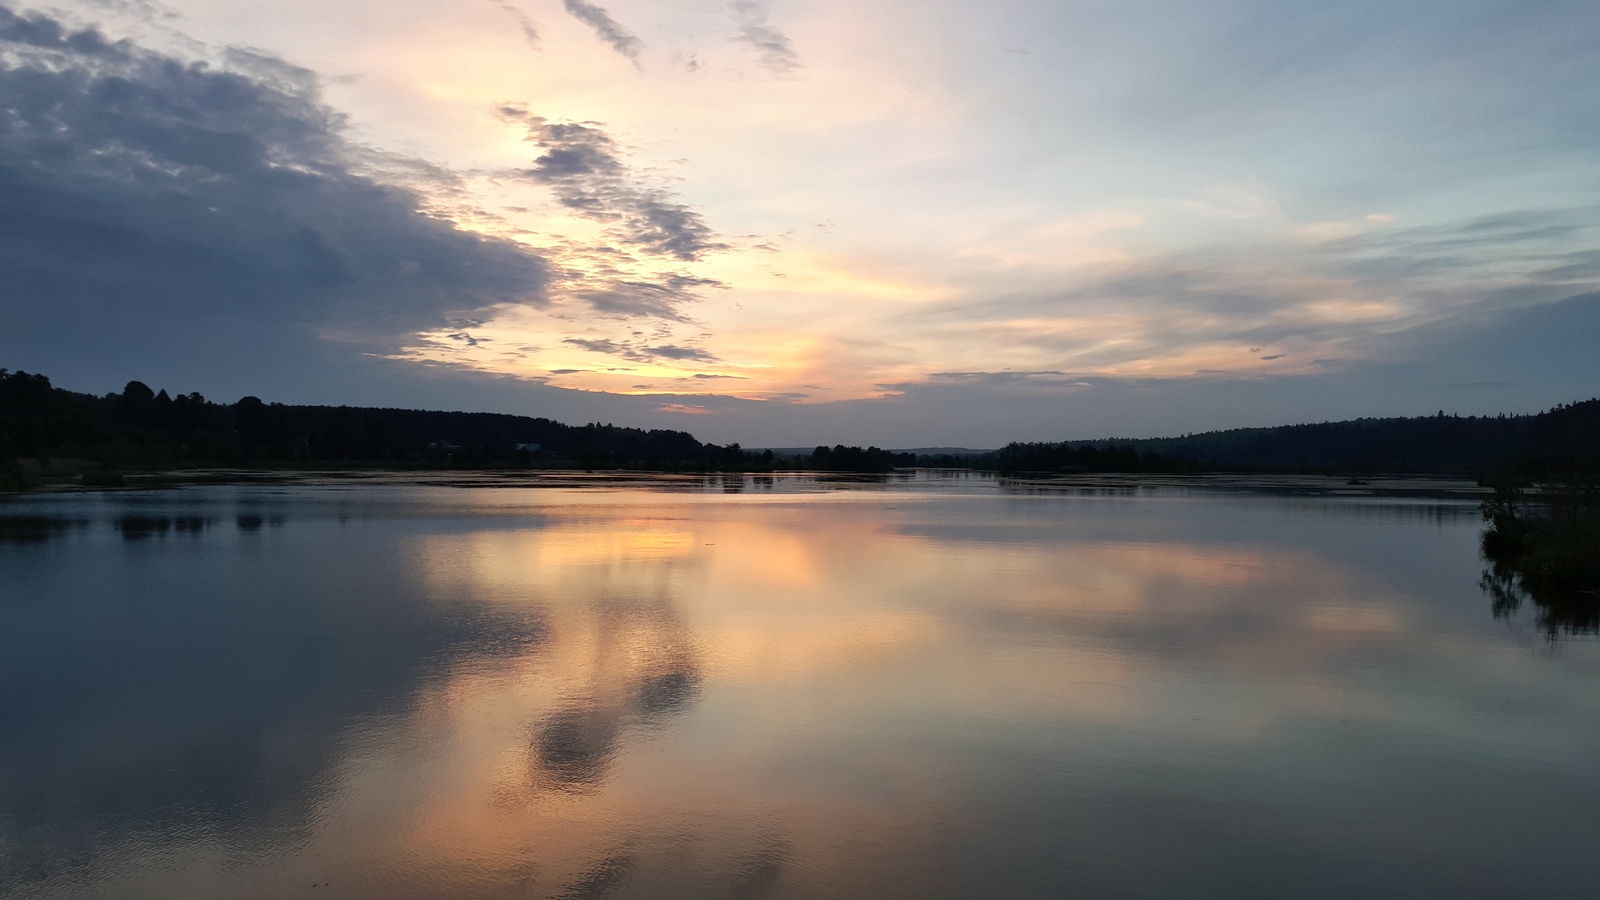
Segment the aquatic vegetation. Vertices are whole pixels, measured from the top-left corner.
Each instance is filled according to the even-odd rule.
[[[1501,484],[1481,508],[1487,526],[1481,538],[1482,553],[1491,566],[1483,575],[1482,588],[1492,596],[1496,616],[1508,616],[1520,608],[1524,598],[1531,599],[1539,608],[1539,626],[1549,634],[1600,632],[1600,480],[1575,478],[1548,482],[1532,492],[1518,484]]]

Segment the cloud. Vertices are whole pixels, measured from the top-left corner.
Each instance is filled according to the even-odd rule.
[[[1393,279],[1476,270],[1522,273],[1526,276],[1558,281],[1560,267],[1575,266],[1568,274],[1593,278],[1596,240],[1600,240],[1600,206],[1583,206],[1566,208],[1510,210],[1464,219],[1408,228],[1387,228],[1355,235],[1322,245],[1322,253],[1347,260],[1347,269],[1364,277]]]
[[[179,18],[179,14],[166,5],[148,0],[84,0],[89,5],[113,12],[128,15],[141,20],[154,22]]]
[[[886,446],[915,446],[937,436],[978,447],[988,441],[1168,436],[1192,431],[1374,416],[1422,415],[1441,408],[1467,415],[1534,411],[1600,394],[1600,359],[1592,352],[1593,336],[1600,332],[1600,291],[1590,290],[1550,302],[1425,323],[1408,329],[1368,337],[1369,360],[1285,374],[1214,371],[1204,377],[1052,376],[1048,373],[978,372],[940,373],[925,380],[883,385],[893,397],[789,408],[781,418],[766,417],[758,405],[735,406],[725,417],[737,434],[759,433],[764,441],[791,441],[828,424],[855,442],[876,442]]]
[[[600,287],[577,286],[571,292],[572,296],[585,302],[595,311],[616,316],[652,318],[681,322],[687,320],[678,308],[699,299],[698,289],[704,287],[724,287],[720,281],[674,273],[654,273],[654,280],[643,280],[622,275],[605,267],[596,267],[597,271],[586,281],[600,281]]]
[[[517,23],[528,46],[536,50],[540,48],[540,36],[537,26],[529,16],[519,7],[509,0],[488,0],[494,5],[506,11]]]
[[[670,345],[643,348],[650,356],[675,360],[690,360],[712,362],[718,361],[716,357],[703,349]]]
[[[606,339],[565,338],[563,342],[592,352],[616,355],[624,355],[634,352],[631,348],[623,344]]]
[[[983,380],[987,381],[1010,380],[1066,376],[1064,372],[1056,370],[1018,371],[1005,370],[998,372],[985,372],[981,371],[967,372],[941,372],[931,373],[928,377],[932,379],[965,380]]]
[[[200,365],[276,367],[327,337],[377,353],[400,345],[408,335],[499,306],[545,304],[549,275],[545,261],[519,244],[473,233],[427,214],[418,190],[376,179],[366,169],[377,157],[345,139],[343,118],[322,103],[313,74],[258,52],[222,53],[223,65],[187,61],[109,39],[94,28],[71,30],[44,13],[18,14],[0,6],[0,233],[1,308],[7,320],[0,351],[47,358],[55,366],[132,371],[155,357],[183,356]],[[423,166],[403,166],[412,177],[448,178]]]
[[[643,44],[638,38],[615,21],[605,9],[585,0],[562,0],[566,11],[592,28],[600,39],[612,47],[615,51],[638,65]]]
[[[738,27],[735,39],[755,49],[763,66],[776,75],[787,76],[802,68],[802,64],[792,42],[785,34],[767,24],[768,10],[766,3],[759,0],[734,0],[731,5]]]
[[[663,359],[677,361],[718,362],[718,358],[703,349],[673,345],[651,346],[639,343],[606,339],[566,338],[562,342],[592,352],[611,355],[637,362],[651,362]]]
[[[614,139],[592,123],[551,122],[519,106],[506,105],[499,112],[504,120],[518,123],[527,129],[527,140],[545,151],[517,176],[550,187],[561,204],[578,216],[612,224],[618,241],[643,253],[686,261],[698,260],[709,251],[726,249],[699,213],[674,199],[667,191],[646,186],[642,178],[621,160],[621,151]]]
[[[1384,360],[1385,337],[1448,321],[1481,322],[1499,313],[1557,302],[1600,282],[1600,209],[1578,207],[1511,211],[1409,228],[1381,228],[1334,240],[1308,243],[1270,235],[1237,245],[1217,244],[1171,250],[1073,272],[1052,282],[1021,286],[1011,292],[969,293],[899,311],[883,320],[902,343],[938,349],[947,379],[951,370],[991,369],[990,347],[1008,347],[1006,362],[1019,369],[1058,370],[1074,376],[1105,375],[1171,377],[1222,371],[1238,374],[1287,367],[1303,375],[1335,365]]]
[[[584,301],[597,312],[628,317],[644,317],[678,321],[684,319],[676,306],[695,298],[691,293],[673,290],[667,286],[646,282],[616,280],[601,288],[574,291],[574,296]]]

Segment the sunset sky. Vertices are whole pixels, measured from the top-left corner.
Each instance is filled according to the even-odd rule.
[[[104,394],[130,379],[207,397],[487,410],[687,430],[704,440],[770,447],[830,443],[994,447],[1007,441],[1152,435],[1374,415],[1528,412],[1600,392],[1600,3],[1583,2],[1203,2],[715,0],[98,0],[47,5],[0,3],[0,366],[48,373],[59,386]]]

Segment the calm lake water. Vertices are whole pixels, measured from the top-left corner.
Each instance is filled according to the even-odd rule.
[[[1545,639],[1528,612],[1497,620],[1479,586],[1476,504],[1467,500],[1345,498],[1166,488],[1050,490],[927,474],[914,480],[830,482],[807,478],[551,479],[545,488],[380,483],[228,486],[28,497],[0,503],[0,895],[23,898],[428,898],[1593,897],[1600,888],[1600,651],[1586,638]]]

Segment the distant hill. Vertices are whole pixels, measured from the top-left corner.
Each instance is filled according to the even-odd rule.
[[[899,453],[909,453],[920,457],[925,456],[940,456],[973,458],[995,453],[995,449],[978,449],[958,447],[926,447],[922,448],[913,448],[897,449],[890,452]]]
[[[1535,415],[1469,417],[1439,415],[1409,418],[1370,418],[1339,422],[1217,431],[1180,437],[1010,444],[998,451],[990,465],[1003,471],[1057,471],[1061,470],[1148,471],[1246,470],[1388,472],[1537,475],[1600,471],[1600,399],[1559,406]]]

